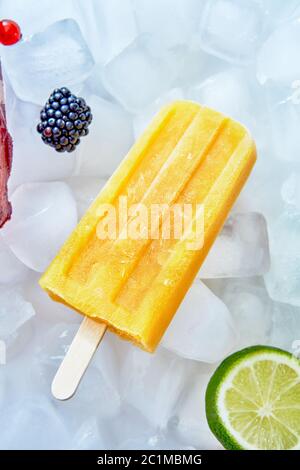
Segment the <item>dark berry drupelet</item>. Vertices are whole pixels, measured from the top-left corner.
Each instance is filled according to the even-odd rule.
[[[90,107],[86,104],[85,100],[72,94],[66,87],[54,90],[40,114],[40,121],[37,126],[37,130],[40,134],[44,143],[54,148],[59,152],[73,152],[80,142],[80,138],[88,135],[88,127],[91,123],[93,118]]]

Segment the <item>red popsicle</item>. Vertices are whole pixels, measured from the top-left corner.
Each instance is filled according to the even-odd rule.
[[[12,162],[12,140],[10,135],[7,130],[6,123],[5,109],[1,65],[0,66],[0,229],[6,221],[10,219],[12,210],[10,202],[8,201],[7,188],[7,182],[10,175]]]

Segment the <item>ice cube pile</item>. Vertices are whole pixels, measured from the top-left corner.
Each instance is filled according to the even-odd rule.
[[[27,0],[25,9],[23,0],[1,0],[0,18],[11,18],[19,22],[23,32],[23,42],[15,46],[0,49],[0,54],[5,76],[7,123],[14,142],[14,158],[8,193],[13,206],[13,217],[0,232],[0,423],[5,432],[0,434],[0,449],[54,449],[159,449],[220,448],[205,421],[204,397],[206,385],[217,364],[232,351],[255,344],[270,344],[300,353],[300,172],[300,77],[299,54],[300,28],[300,0],[88,0]],[[251,130],[257,143],[259,159],[249,181],[155,355],[151,357],[108,333],[75,397],[68,403],[56,402],[50,395],[51,380],[79,325],[81,317],[66,307],[52,302],[38,287],[37,280],[47,264],[137,137],[163,103],[182,98],[191,99],[216,108],[242,122]],[[35,130],[41,108],[53,88],[67,86],[86,99],[95,115],[90,134],[73,154],[61,155],[44,145]]]

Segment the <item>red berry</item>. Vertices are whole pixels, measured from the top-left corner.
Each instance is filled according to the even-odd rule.
[[[5,19],[0,21],[0,43],[7,46],[12,45],[20,41],[20,40],[22,36],[20,28],[18,24],[12,20],[9,20]]]
[[[50,127],[46,127],[46,128],[43,133],[45,137],[50,137],[52,134],[52,129]]]

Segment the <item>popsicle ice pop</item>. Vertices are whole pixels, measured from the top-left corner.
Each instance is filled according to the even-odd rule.
[[[54,300],[65,303],[85,315],[106,325],[110,329],[149,352],[154,351],[199,269],[251,170],[256,158],[255,145],[247,130],[238,123],[217,112],[192,102],[180,101],[164,107],[136,143],[101,192],[41,279],[40,284]],[[124,226],[120,227],[115,239],[99,239],[98,232],[100,208],[105,204],[113,205],[118,216],[120,196],[126,197],[127,205],[141,203],[147,208],[154,204],[202,204],[204,219],[203,245],[199,250],[190,248],[194,236],[196,214],[191,225],[188,239],[184,236],[178,239],[150,238],[132,239],[124,237]],[[118,225],[123,224],[118,217]]]

